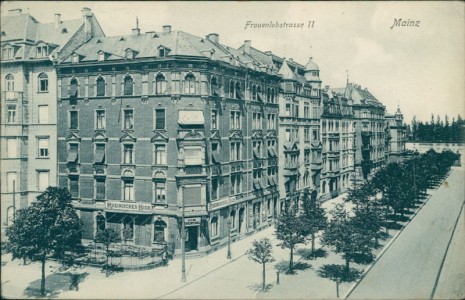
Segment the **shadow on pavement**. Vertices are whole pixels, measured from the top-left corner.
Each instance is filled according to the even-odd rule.
[[[249,285],[248,288],[255,292],[263,292],[265,293],[270,291],[273,286],[273,284],[266,284],[264,290],[262,290],[262,284],[260,284],[256,283],[256,284]]]
[[[301,248],[296,250],[297,255],[301,256],[302,259],[307,260],[311,260],[319,258],[324,258],[328,256],[328,252],[322,248],[316,249],[315,250],[313,254],[310,248]]]
[[[65,273],[60,273],[52,274],[46,277],[46,294],[45,298],[49,299],[57,297],[61,291],[70,290],[74,290],[78,291],[79,287],[79,283],[83,281],[88,274],[87,272],[83,273],[75,273],[67,272]],[[24,290],[24,295],[28,297],[41,298],[40,290],[41,280],[39,279],[30,283],[28,287]]]

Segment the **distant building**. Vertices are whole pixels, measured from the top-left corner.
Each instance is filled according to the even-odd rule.
[[[18,9],[9,10],[9,15],[1,18],[1,68],[2,72],[1,85],[1,193],[1,226],[10,226],[13,216],[14,206],[18,209],[26,207],[42,192],[49,186],[55,186],[57,182],[56,110],[56,75],[54,64],[57,57],[82,43],[91,36],[102,36],[103,33],[90,10],[84,9],[82,19],[63,21],[60,14],[55,14],[54,22],[42,24],[30,15]]]
[[[278,103],[279,77],[276,70],[256,60],[243,51],[221,44],[218,34],[213,33],[201,38],[181,31],[172,31],[170,26],[164,26],[162,31],[141,33],[138,27],[132,30],[132,35],[93,38],[74,51],[58,65],[58,148],[59,184],[69,188],[84,225],[84,239],[91,240],[97,231],[107,227],[119,231],[126,243],[157,248],[166,245],[176,251],[180,251],[182,217],[185,216],[187,251],[193,253],[206,253],[227,242],[229,233],[234,240],[269,225],[279,212],[278,177]]]
[[[354,175],[355,134],[354,127],[352,103],[341,94],[331,90],[328,85],[322,92],[322,100],[323,112],[321,115],[321,125],[323,152],[323,169],[321,177],[321,198],[326,199],[333,198],[345,191],[351,185]]]
[[[407,126],[404,122],[403,115],[399,106],[394,116],[387,113],[385,114],[386,124],[386,161],[390,163],[393,162],[402,162],[404,158],[406,149],[405,144],[407,140]]]

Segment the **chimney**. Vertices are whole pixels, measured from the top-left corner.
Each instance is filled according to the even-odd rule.
[[[291,58],[287,59],[291,62],[293,62],[293,58]]]
[[[55,28],[58,28],[60,26],[61,22],[61,14],[57,13],[55,13],[54,16],[54,24]]]
[[[251,53],[251,40],[245,40],[244,43],[244,52],[250,55]]]
[[[219,43],[219,35],[216,33],[213,33],[209,34],[205,37],[208,37],[206,38],[213,42],[215,43]]]
[[[92,13],[90,8],[84,7],[82,10],[82,12],[84,27],[85,38],[86,42],[92,38],[93,37],[91,21],[90,20]]]
[[[21,15],[22,13],[22,9],[16,8],[18,9],[12,9],[8,11],[10,16],[14,16]]]
[[[328,85],[325,86],[325,91],[329,91],[330,86]]]
[[[163,32],[166,33],[170,33],[171,31],[171,25],[165,25],[161,28],[163,28]]]

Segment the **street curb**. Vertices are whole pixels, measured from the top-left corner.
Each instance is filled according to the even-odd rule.
[[[363,272],[360,279],[350,287],[348,291],[345,295],[343,299],[347,299],[353,291],[359,284],[364,278],[371,269],[378,261],[390,247],[411,221],[418,213],[430,199],[432,197],[433,193],[432,194],[427,197],[427,198],[422,204],[414,213],[414,214],[410,216],[408,220],[404,226],[402,226],[401,230],[395,234],[393,238],[388,242],[377,256],[372,264],[365,270]],[[437,191],[451,174],[451,169],[444,178],[438,185],[433,191]]]

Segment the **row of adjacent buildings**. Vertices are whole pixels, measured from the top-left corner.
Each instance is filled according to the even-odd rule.
[[[200,37],[164,26],[162,31],[143,32],[136,26],[130,35],[106,37],[90,9],[84,8],[80,20],[62,22],[57,14],[53,23],[41,24],[28,14],[13,11],[11,16],[2,18],[2,78],[1,167],[2,227],[10,225],[13,209],[25,207],[50,184],[68,188],[84,225],[83,238],[91,241],[99,229],[115,228],[128,243],[148,247],[170,247],[177,252],[180,248],[182,219],[186,227],[186,247],[188,251],[206,253],[226,243],[229,236],[234,240],[268,226],[290,202],[300,203],[306,196],[325,200],[345,191],[353,182],[367,178],[373,171],[390,161],[401,161],[405,147],[405,127],[400,110],[393,116],[386,114],[384,106],[366,89],[351,83],[340,89],[322,88],[318,65],[311,59],[304,65],[255,48],[247,41],[237,49],[221,43],[219,35],[215,33]]]

